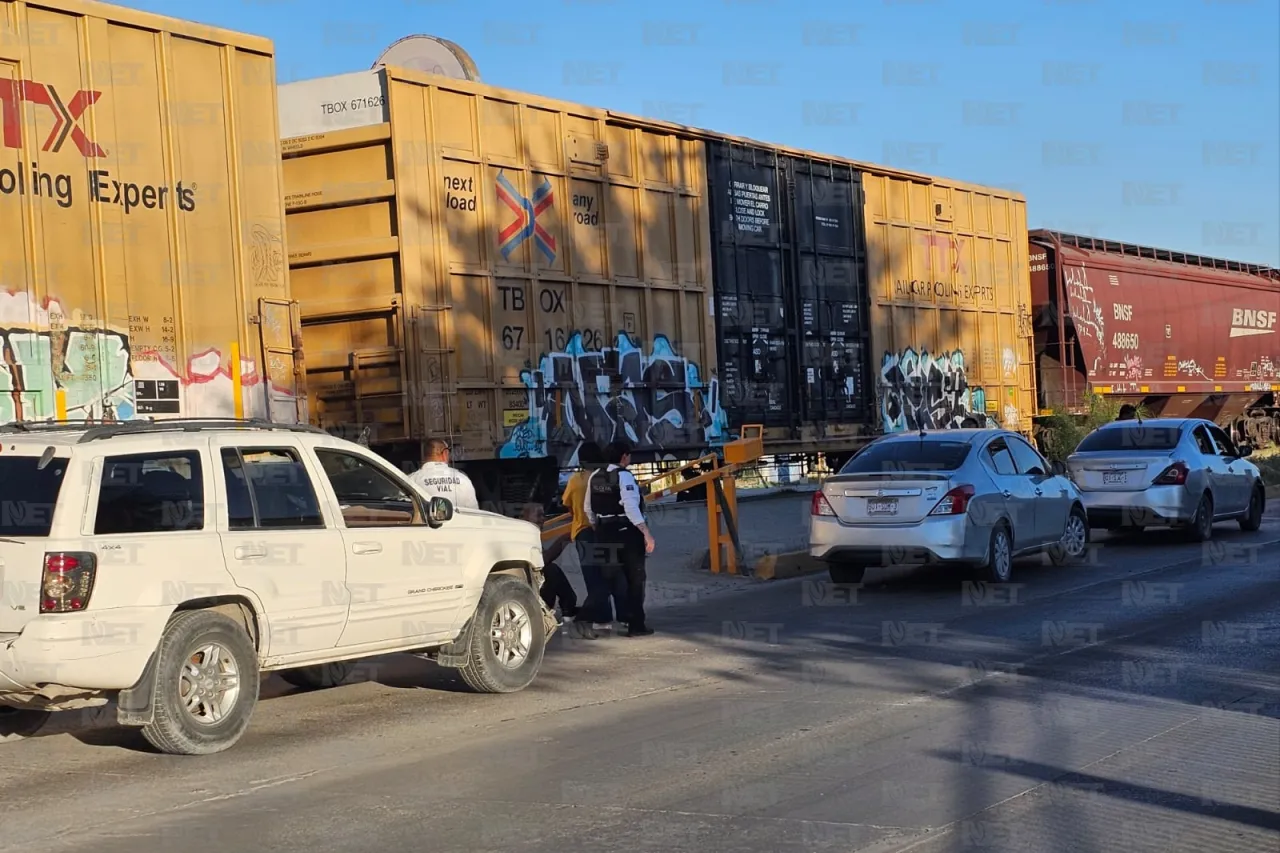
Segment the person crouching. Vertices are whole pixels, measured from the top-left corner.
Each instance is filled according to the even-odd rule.
[[[570,536],[565,534],[543,544],[543,583],[539,593],[548,609],[554,612],[558,604],[562,619],[574,619],[578,613],[577,596],[572,584],[556,561],[563,553],[570,540]],[[541,529],[545,519],[545,509],[541,504],[531,503],[524,508],[521,519]]]

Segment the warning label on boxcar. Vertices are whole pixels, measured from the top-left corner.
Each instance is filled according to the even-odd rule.
[[[732,220],[737,231],[755,234],[762,234],[770,227],[772,199],[769,186],[739,181],[735,181],[731,183]]]

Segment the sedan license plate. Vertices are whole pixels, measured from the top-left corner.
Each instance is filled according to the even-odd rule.
[[[897,515],[898,505],[897,499],[869,499],[867,503],[867,511],[869,515]]]
[[[1123,472],[1103,472],[1103,481],[1104,485],[1122,485],[1127,483],[1127,473]]]

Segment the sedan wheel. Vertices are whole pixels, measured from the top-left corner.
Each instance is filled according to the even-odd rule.
[[[1214,508],[1211,497],[1205,493],[1199,502],[1196,513],[1188,528],[1191,540],[1197,542],[1204,542],[1210,540],[1213,534]]]
[[[1253,489],[1246,515],[1239,520],[1239,525],[1243,531],[1250,532],[1258,530],[1261,525],[1265,501],[1265,494],[1263,488],[1259,486]]]
[[[1061,540],[1050,549],[1050,557],[1055,564],[1060,565],[1076,561],[1083,557],[1087,548],[1089,530],[1084,513],[1078,509],[1073,509],[1067,521]]]
[[[1000,526],[993,531],[989,546],[987,562],[983,572],[986,580],[998,583],[1005,583],[1011,578],[1012,564],[1012,547],[1009,533],[1005,527]]]

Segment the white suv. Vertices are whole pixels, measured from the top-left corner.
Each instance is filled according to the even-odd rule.
[[[482,692],[518,692],[534,680],[557,622],[539,598],[543,564],[539,530],[530,524],[424,497],[392,466],[369,450],[311,427],[248,421],[181,420],[92,426],[17,424],[0,427],[0,706],[62,711],[117,701],[119,724],[139,727],[155,748],[174,754],[208,754],[230,748],[245,731],[259,694],[260,673],[278,672],[294,686],[331,687],[347,677],[357,658],[408,651],[457,669],[472,688]]]

